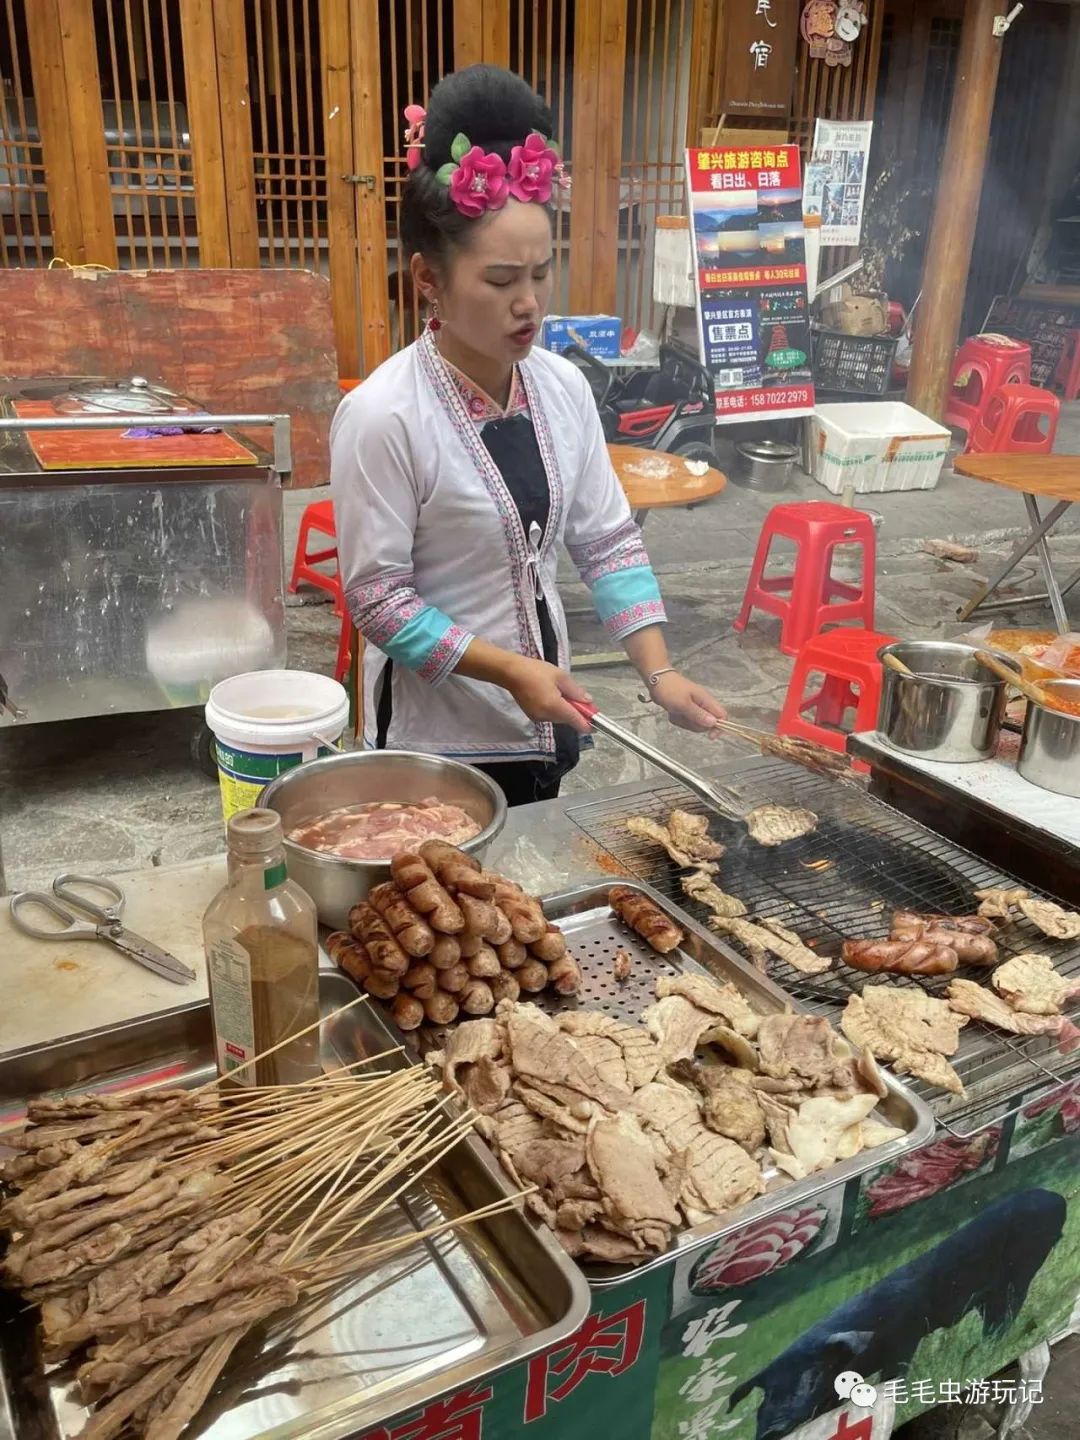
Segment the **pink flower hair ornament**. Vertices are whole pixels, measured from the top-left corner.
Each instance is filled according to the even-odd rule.
[[[422,161],[422,152],[424,148],[424,136],[426,112],[423,106],[411,104],[405,107],[404,114],[407,124],[404,136],[406,148],[406,161],[408,170],[412,172],[419,168]]]
[[[512,148],[509,165],[498,155],[471,144],[466,136],[460,133],[456,135],[451,147],[452,159],[436,171],[437,179],[449,188],[451,200],[460,212],[470,218],[478,218],[488,211],[503,208],[510,197],[525,203],[549,203],[554,183],[568,189],[569,181],[564,172],[557,145],[534,130],[523,144]]]

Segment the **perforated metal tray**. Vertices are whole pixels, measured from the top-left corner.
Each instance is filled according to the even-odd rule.
[[[626,1022],[639,1023],[642,1012],[655,1000],[655,982],[661,974],[702,973],[737,986],[760,1013],[803,1012],[807,1009],[652,888],[620,880],[615,882],[646,895],[679,925],[685,934],[683,944],[665,957],[657,954],[610,910],[607,885],[589,886],[544,899],[545,914],[560,926],[583,973],[584,985],[578,996],[562,998],[548,991],[531,998],[552,1015],[572,1009],[598,1009]],[[889,1094],[878,1107],[884,1120],[905,1132],[903,1137],[867,1151],[798,1182],[787,1180],[777,1171],[765,1169],[768,1192],[752,1202],[679,1233],[667,1253],[639,1266],[607,1266],[591,1263],[583,1267],[593,1288],[609,1287],[632,1273],[669,1263],[673,1257],[710,1243],[758,1218],[804,1204],[808,1199],[928,1142],[936,1125],[929,1107],[891,1075],[883,1071]],[[631,973],[624,983],[614,979],[615,956],[621,950],[631,957]]]

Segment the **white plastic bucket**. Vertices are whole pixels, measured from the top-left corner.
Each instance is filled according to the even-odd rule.
[[[314,673],[285,670],[265,670],[231,676],[214,687],[206,705],[206,721],[214,736],[224,818],[255,805],[262,788],[277,776],[306,761],[331,753],[318,737],[338,742],[348,720],[349,697],[343,686],[331,678]]]

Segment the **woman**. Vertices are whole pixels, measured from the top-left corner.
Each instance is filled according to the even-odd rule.
[[[503,69],[476,66],[448,77],[433,90],[427,114],[409,106],[408,177],[401,208],[401,248],[432,317],[421,339],[383,364],[341,403],[331,431],[331,474],[343,589],[356,626],[368,642],[364,666],[366,744],[446,755],[478,765],[499,782],[512,805],[555,796],[589,726],[570,702],[589,699],[571,677],[565,620],[556,585],[558,546],[565,542],[609,632],[623,644],[654,698],[679,726],[707,732],[725,713],[713,697],[671,667],[662,631],[664,606],[639,533],[611,466],[591,391],[577,368],[533,345],[552,289],[552,192],[562,181],[549,110],[525,82]]]

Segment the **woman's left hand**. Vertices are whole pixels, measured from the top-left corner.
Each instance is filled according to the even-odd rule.
[[[673,671],[660,676],[652,692],[652,697],[667,713],[673,724],[692,731],[707,732],[713,729],[718,721],[726,719],[726,711],[708,690],[677,672]]]

